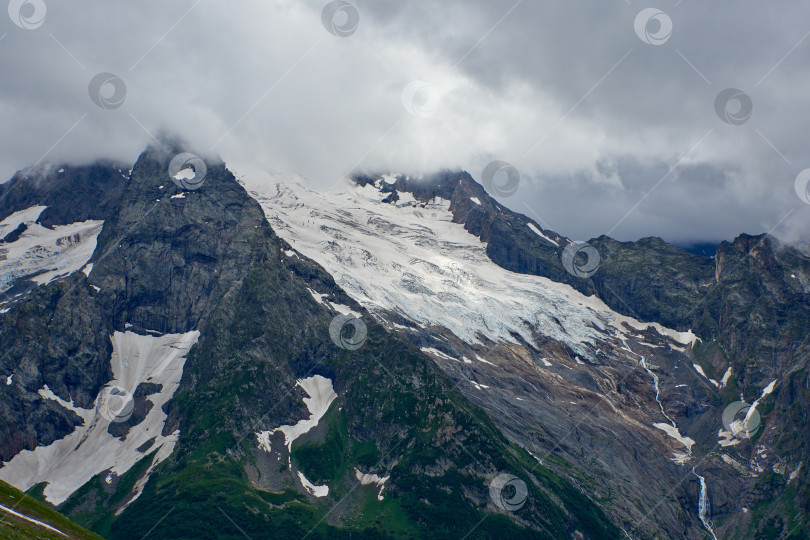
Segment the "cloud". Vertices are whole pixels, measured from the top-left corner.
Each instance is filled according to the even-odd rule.
[[[26,30],[5,19],[0,24],[0,113],[4,126],[0,158],[0,177],[43,159],[85,161],[104,156],[131,161],[160,129],[176,132],[202,151],[216,151],[241,174],[261,175],[270,170],[303,173],[316,188],[328,189],[354,168],[418,174],[444,168],[465,168],[478,178],[485,165],[496,158],[513,164],[523,175],[517,195],[501,201],[519,212],[537,216],[560,233],[584,239],[606,233],[624,240],[655,234],[677,242],[717,240],[744,232],[770,232],[795,241],[807,235],[810,208],[794,194],[793,178],[810,164],[803,140],[808,122],[810,38],[804,25],[810,6],[795,0],[776,8],[749,0],[732,5],[669,4],[660,6],[672,23],[672,32],[661,46],[644,43],[633,28],[638,13],[649,5],[619,2],[585,5],[562,1],[497,3],[482,0],[356,1],[358,28],[346,38],[328,32],[320,17],[327,1],[253,0],[230,4],[203,1],[119,3],[78,0],[70,5],[44,0],[48,12],[39,28]],[[742,126],[724,123],[715,111],[715,98],[725,88],[738,88],[751,98],[753,114]],[[104,71],[118,76],[127,90],[120,108],[97,107],[87,91],[92,78]],[[425,81],[421,92],[402,93],[414,81]]]

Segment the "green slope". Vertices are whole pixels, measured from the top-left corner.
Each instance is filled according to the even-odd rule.
[[[0,538],[7,539],[63,539],[67,538],[83,540],[91,540],[102,539],[98,535],[78,525],[50,507],[23,492],[0,480],[0,504],[5,508],[0,510]],[[14,515],[5,509],[12,510],[17,513],[43,523],[63,533],[56,532],[44,526]]]

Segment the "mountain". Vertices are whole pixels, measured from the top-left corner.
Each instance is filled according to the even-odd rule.
[[[121,169],[100,163],[76,170],[110,208],[52,212],[64,222],[36,223],[54,201],[37,194],[6,201],[3,231],[27,227],[4,243],[3,252],[28,261],[25,272],[3,270],[5,298],[0,305],[0,373],[6,380],[2,393],[0,477],[103,536],[113,538],[324,537],[348,537],[359,533],[369,537],[480,538],[503,536],[518,538],[616,537],[619,530],[591,494],[566,474],[557,473],[504,436],[482,408],[470,402],[430,356],[378,321],[313,260],[296,251],[272,229],[262,209],[216,157],[192,158],[177,141],[165,140],[148,148],[137,160],[119,193]],[[62,226],[93,225],[73,243],[93,247],[86,259],[60,251]],[[60,166],[45,168],[30,185],[58,198]]]
[[[0,186],[0,310],[0,478],[106,538],[348,537],[397,538],[808,538],[807,338],[810,258],[768,236],[743,236],[719,246],[713,260],[653,238],[621,243],[605,236],[579,244],[500,204],[466,172],[444,172],[420,179],[388,174],[359,174],[339,192],[317,192],[290,178],[275,186],[236,179],[217,156],[196,157],[179,141],[165,138],[146,149],[132,166],[103,161],[85,166],[37,164]]]
[[[563,458],[556,470],[575,478],[581,489],[592,492],[630,537],[676,536],[740,538],[805,534],[807,518],[806,444],[806,352],[808,257],[768,236],[742,236],[718,247],[716,260],[697,256],[653,238],[623,243],[604,237],[591,240],[598,266],[595,272],[581,271],[590,261],[577,259],[574,268],[566,269],[565,250],[581,246],[498,204],[467,174],[450,172],[419,179],[386,174],[357,176],[344,194],[322,194],[288,182],[269,191],[259,185],[253,190],[276,230],[299,252],[320,262],[344,289],[387,325],[433,356],[469,398],[484,408],[507,436],[545,461]],[[752,411],[747,432],[735,428],[723,413]]]

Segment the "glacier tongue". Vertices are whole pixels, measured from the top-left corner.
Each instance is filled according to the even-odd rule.
[[[601,340],[614,342],[631,329],[655,328],[661,334],[682,343],[690,343],[694,337],[616,314],[596,297],[587,297],[570,287],[542,277],[513,273],[498,266],[486,255],[486,245],[453,220],[448,201],[438,198],[426,203],[402,196],[397,204],[381,202],[387,195],[371,185],[349,185],[344,193],[319,193],[297,184],[279,184],[267,195],[253,191],[275,231],[297,250],[327,268],[342,288],[373,313],[394,312],[425,327],[445,327],[467,344],[505,343],[538,345],[537,335],[567,344],[580,357],[592,360]]]

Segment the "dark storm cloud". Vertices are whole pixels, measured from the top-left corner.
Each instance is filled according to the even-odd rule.
[[[810,6],[797,0],[773,6],[751,1],[708,5],[696,2],[611,2],[361,1],[354,2],[360,25],[345,38],[326,31],[320,14],[327,2],[253,1],[226,4],[207,1],[117,3],[81,1],[69,3],[44,0],[46,15],[38,21],[34,4],[24,6],[23,19],[4,18],[0,24],[0,116],[4,125],[0,165],[2,176],[42,159],[83,161],[102,156],[130,161],[160,128],[176,132],[202,150],[217,152],[240,173],[263,177],[267,171],[301,172],[317,187],[327,189],[353,168],[419,173],[447,167],[465,168],[478,178],[485,165],[496,158],[513,164],[523,174],[519,192],[503,202],[569,236],[587,238],[606,233],[624,239],[654,234],[680,242],[729,238],[739,232],[772,232],[790,239],[807,238],[810,210],[794,193],[793,178],[810,164],[806,141],[810,104],[808,71]],[[753,103],[751,118],[737,126],[722,121],[715,111],[715,97],[725,88],[739,88]],[[672,24],[672,32],[655,45],[642,41],[633,26],[638,13],[651,6],[660,9]],[[91,79],[102,71],[119,77],[126,90],[119,104],[110,84],[95,102],[87,93]],[[654,35],[661,30],[653,20],[646,29]],[[736,101],[724,110],[733,115]]]

